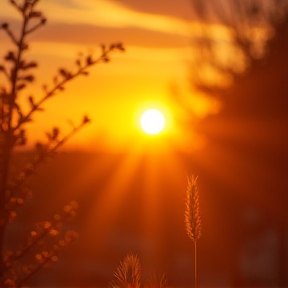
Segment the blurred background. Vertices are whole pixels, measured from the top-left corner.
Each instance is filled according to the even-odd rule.
[[[170,287],[191,287],[193,282],[193,244],[186,234],[184,220],[186,176],[192,174],[199,176],[198,183],[203,231],[198,245],[199,287],[288,287],[288,179],[288,134],[287,130],[288,92],[288,2],[284,0],[170,1],[93,1],[51,0],[38,4],[48,19],[47,27],[31,38],[31,54],[41,65],[38,75],[39,87],[32,88],[32,93],[37,94],[43,82],[49,83],[58,67],[69,66],[79,51],[85,51],[102,43],[122,41],[127,51],[123,54],[113,56],[109,65],[95,67],[88,78],[79,79],[70,85],[65,93],[47,103],[47,113],[37,115],[29,128],[28,150],[19,151],[15,156],[15,168],[31,158],[33,144],[51,127],[59,124],[64,135],[69,129],[65,119],[74,119],[88,113],[93,122],[62,149],[56,157],[41,167],[30,183],[33,196],[8,234],[7,243],[19,239],[39,220],[51,217],[71,200],[78,200],[79,208],[77,218],[68,228],[80,233],[79,241],[64,252],[57,263],[35,275],[31,281],[31,286],[63,287],[107,287],[120,261],[130,252],[139,256],[144,278],[155,271],[166,274]],[[151,106],[163,109],[168,124],[163,133],[152,137],[143,134],[138,124],[139,113]],[[0,18],[12,23],[16,29],[19,22],[8,2],[0,1]],[[0,33],[1,56],[10,44]]]

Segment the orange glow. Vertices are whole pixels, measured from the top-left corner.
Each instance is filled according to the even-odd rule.
[[[15,124],[32,111],[31,121],[23,124],[28,141],[24,149],[33,147],[36,141],[45,142],[52,128],[59,127],[59,138],[64,138],[87,115],[91,121],[65,144],[56,159],[44,165],[30,178],[30,165],[21,164],[34,155],[30,152],[16,153],[9,171],[8,190],[3,185],[9,210],[26,199],[24,184],[35,191],[35,201],[28,201],[28,208],[35,206],[36,216],[45,219],[48,214],[53,217],[55,208],[73,199],[79,203],[79,213],[74,223],[67,223],[64,228],[79,230],[80,240],[65,267],[60,263],[47,279],[48,283],[58,268],[61,282],[64,274],[76,278],[76,283],[57,286],[66,287],[105,287],[108,282],[105,278],[113,275],[114,259],[129,252],[139,255],[144,274],[154,271],[167,273],[169,287],[190,287],[196,262],[199,266],[201,287],[245,287],[244,283],[236,283],[251,268],[259,275],[262,266],[268,268],[273,259],[278,262],[274,273],[278,275],[281,252],[284,242],[275,233],[279,223],[286,224],[288,217],[280,212],[287,190],[287,140],[286,81],[280,78],[287,75],[287,41],[269,43],[269,56],[263,61],[257,62],[272,31],[263,24],[257,6],[251,4],[251,16],[258,16],[251,23],[237,22],[246,9],[230,17],[228,5],[238,1],[225,1],[216,9],[209,3],[207,17],[197,17],[197,12],[188,10],[201,1],[65,0],[36,1],[47,20],[46,24],[34,33],[27,33],[29,49],[24,49],[21,57],[11,57],[10,61],[24,60],[16,69],[4,59],[7,52],[16,50],[5,33],[6,21],[16,38],[11,39],[17,44],[21,21],[8,0],[0,1],[0,105],[2,116],[9,119],[10,114],[6,112],[6,101],[10,105],[12,81],[19,67],[21,81],[31,78],[25,67],[30,61],[37,62],[37,70],[31,70],[36,79],[21,90],[16,87]],[[187,237],[184,223],[186,175],[199,176],[200,215],[203,220],[203,237],[198,244]],[[16,272],[34,255],[34,238],[18,249],[27,253],[27,259],[4,255],[5,262],[17,263]],[[19,138],[2,124],[4,149]],[[222,5],[228,7],[222,13],[237,29],[225,27],[217,17]],[[122,42],[125,51],[114,51],[106,57],[106,47]],[[54,95],[43,103],[43,113],[35,109],[45,95]],[[32,223],[32,218],[15,228],[25,232]],[[258,235],[261,249],[269,252],[266,260],[256,248]],[[227,285],[208,285],[214,279],[219,279]],[[36,157],[37,165],[47,153],[39,149],[40,157]],[[245,35],[251,35],[257,45],[251,46]],[[89,67],[87,77],[81,73],[85,62]],[[62,86],[56,94],[50,93],[58,82]],[[199,261],[194,261],[197,255],[196,246],[200,248]],[[18,175],[18,156],[20,168],[24,167],[24,172]],[[50,136],[54,145],[60,140]],[[251,63],[247,56],[251,51],[253,55]],[[16,234],[13,226],[6,231]],[[287,227],[283,234],[287,243]],[[64,230],[59,236],[66,238]],[[5,165],[7,156],[2,153]],[[254,279],[247,273],[247,280]],[[199,12],[206,4],[201,4]],[[9,234],[4,243],[10,240]]]
[[[32,37],[26,57],[39,63],[36,74],[36,81],[20,97],[19,103],[26,111],[29,104],[27,100],[29,94],[34,96],[37,102],[43,96],[42,85],[53,86],[53,77],[61,67],[73,70],[75,59],[80,52],[87,53],[93,52],[95,56],[99,55],[99,44],[104,43],[108,45],[114,41],[122,41],[126,49],[125,53],[115,53],[111,58],[111,63],[107,64],[103,63],[91,68],[89,77],[79,77],[66,85],[64,93],[60,93],[43,105],[44,113],[35,113],[33,122],[27,125],[28,139],[28,146],[33,146],[36,141],[44,141],[45,133],[55,126],[59,126],[62,137],[72,128],[67,124],[67,120],[71,120],[76,123],[82,119],[83,114],[87,114],[93,121],[66,144],[64,149],[75,149],[115,151],[124,151],[128,149],[132,138],[145,143],[152,140],[139,133],[139,119],[141,114],[150,107],[154,107],[162,112],[165,118],[165,127],[156,146],[163,145],[163,139],[168,139],[179,146],[185,145],[189,142],[182,132],[177,119],[182,118],[181,114],[171,102],[171,94],[168,87],[171,80],[176,82],[183,86],[187,78],[187,68],[185,63],[191,59],[190,46],[190,33],[200,33],[199,24],[183,21],[180,17],[148,13],[142,13],[120,3],[111,1],[104,2],[82,1],[76,1],[73,5],[42,1],[39,5],[39,9],[43,11],[48,20],[47,24]],[[215,110],[214,104],[209,100],[199,95],[194,98],[192,106],[196,116],[201,117]],[[17,14],[8,2],[0,1],[0,16],[7,17],[15,22]],[[210,29],[222,39],[228,38],[229,32],[218,25],[211,25]],[[1,55],[12,47],[6,36],[0,32],[1,50]],[[1,83],[6,82],[4,78],[0,75]],[[139,37],[141,31],[146,35]],[[94,30],[95,36],[91,35]],[[99,29],[99,38],[97,33]]]

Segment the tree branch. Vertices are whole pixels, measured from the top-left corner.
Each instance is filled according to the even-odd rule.
[[[24,175],[24,177],[18,177],[18,179],[16,179],[14,184],[9,187],[10,192],[9,199],[6,199],[6,204],[10,198],[15,196],[17,191],[28,177],[29,177],[42,162],[51,155],[53,155],[57,150],[57,149],[65,143],[74,135],[88,123],[90,122],[90,119],[86,116],[85,116],[81,124],[80,124],[76,127],[68,134],[59,141],[50,149],[46,147],[47,150],[43,153],[39,155],[37,159],[31,165],[29,168],[25,168],[19,175]],[[46,146],[49,146],[49,142],[48,145]]]
[[[116,50],[121,50],[123,51],[124,49],[121,44],[122,43],[116,44],[110,46],[108,50],[103,50],[102,54],[96,59],[94,60],[91,59],[91,55],[86,58],[89,59],[84,66],[80,67],[79,67],[78,71],[73,74],[71,73],[67,74],[66,78],[64,78],[61,82],[56,84],[51,90],[47,92],[45,96],[37,103],[36,103],[26,115],[22,117],[14,128],[14,131],[20,128],[24,123],[28,122],[34,112],[38,110],[44,102],[53,96],[54,96],[55,92],[63,91],[64,85],[69,81],[75,78],[80,75],[86,75],[87,73],[87,68],[101,62],[108,62],[109,60],[108,55],[109,57],[110,53]]]
[[[4,31],[6,31],[7,35],[11,38],[12,42],[17,46],[18,46],[18,42],[17,42],[16,38],[13,33],[9,28],[9,25],[7,23],[3,23],[2,26],[1,26]]]
[[[40,22],[33,27],[29,29],[26,31],[26,35],[27,35],[33,32],[42,26],[46,23],[46,18],[42,18],[41,21],[42,22]]]
[[[71,216],[73,212],[71,211],[66,212],[66,210],[64,216],[60,217],[59,219],[55,219],[51,222],[47,221],[51,224],[48,228],[42,227],[42,230],[38,235],[34,237],[33,241],[30,243],[28,242],[26,247],[22,249],[22,251],[18,254],[13,257],[13,256],[10,257],[7,262],[11,262],[12,263],[19,260],[29,253],[38,243],[51,233],[51,230],[55,230],[58,231],[57,225],[61,223],[64,223]],[[5,270],[3,271],[5,271],[9,270],[10,266],[7,266]]]

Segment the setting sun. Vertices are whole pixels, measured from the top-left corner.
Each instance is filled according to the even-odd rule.
[[[144,132],[145,132],[148,134],[154,135],[159,133],[163,130],[165,123],[165,119],[163,115],[159,110],[155,109],[148,109],[150,110],[146,110],[142,115],[140,121],[141,126]]]

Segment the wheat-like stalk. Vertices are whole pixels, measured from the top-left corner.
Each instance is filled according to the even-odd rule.
[[[186,194],[186,201],[185,218],[186,230],[189,237],[194,243],[194,287],[197,288],[197,241],[201,236],[201,221],[199,205],[199,194],[197,186],[197,177],[193,176],[187,177],[188,182]]]
[[[111,285],[114,288],[140,288],[141,268],[138,256],[133,254],[127,254],[123,261],[121,261],[119,266],[116,271],[115,270],[114,276],[116,279],[116,281],[112,282]]]
[[[165,274],[160,275],[155,273],[153,275],[148,278],[148,283],[147,288],[168,288],[167,279]]]
[[[185,218],[186,230],[188,235],[191,240],[195,242],[196,241],[201,237],[201,221],[199,205],[199,194],[197,186],[197,178],[199,178],[192,175],[193,176],[187,177],[188,182],[186,194],[186,203]]]

